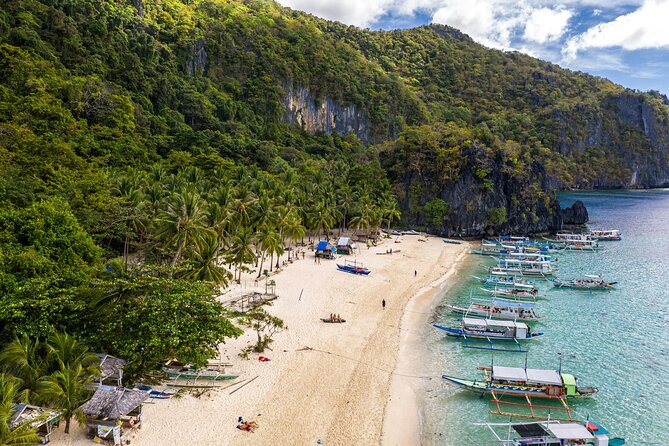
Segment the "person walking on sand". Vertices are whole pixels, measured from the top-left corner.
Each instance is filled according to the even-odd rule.
[[[382,301],[382,307],[385,311],[386,303],[385,299],[384,298]]]
[[[414,274],[415,278],[417,276],[417,272],[415,269]]]

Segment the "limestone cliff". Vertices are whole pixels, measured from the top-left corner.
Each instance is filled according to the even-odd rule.
[[[293,88],[293,84],[289,82],[284,85],[285,93],[285,109],[283,117],[284,121],[289,124],[295,124],[312,134],[319,132],[345,134],[352,133],[365,142],[370,142],[369,127],[369,118],[366,110],[361,109],[354,104],[345,105],[329,97],[318,99],[311,93],[309,89],[299,84]]]

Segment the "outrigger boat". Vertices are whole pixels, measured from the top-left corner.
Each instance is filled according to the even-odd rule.
[[[594,396],[598,390],[594,387],[580,387],[576,385],[577,378],[573,375],[554,370],[534,369],[498,366],[494,365],[490,367],[479,367],[484,373],[484,378],[480,380],[470,380],[444,375],[443,379],[479,394],[493,393],[497,395],[503,395],[527,398],[531,397],[538,398],[580,398]]]
[[[535,339],[544,334],[540,332],[533,333],[528,325],[522,322],[499,320],[462,317],[460,328],[454,328],[433,324],[433,327],[445,331],[447,336],[460,338],[464,340],[465,348],[471,348],[487,350],[513,352],[527,352],[522,349],[520,341]],[[513,349],[505,348],[496,348],[492,341],[513,341],[517,348]],[[470,345],[470,339],[487,340],[486,346],[481,346],[476,344]]]
[[[575,279],[565,280],[553,279],[553,286],[560,288],[567,288],[583,290],[608,290],[613,289],[613,286],[618,282],[606,282],[598,275],[585,275],[585,279]]]
[[[502,275],[495,276],[491,275],[491,276],[485,278],[477,276],[471,276],[475,279],[481,282],[484,287],[501,287],[519,289],[531,290],[535,290],[537,288],[535,286],[529,283],[524,279],[510,275],[506,276]]]
[[[501,446],[571,446],[582,445],[605,446],[622,446],[626,441],[622,438],[609,438],[609,432],[601,425],[593,421],[575,422],[562,422],[555,420],[532,422],[483,423],[479,425],[488,427],[491,431]],[[507,432],[501,432],[504,427]]]
[[[558,271],[553,268],[551,261],[520,260],[508,258],[499,258],[497,266],[491,267],[482,266],[488,270],[489,274],[496,275],[510,275],[531,276],[546,277],[554,274]]]
[[[172,367],[166,366],[162,369],[168,377],[176,379],[193,380],[211,380],[215,381],[224,380],[233,380],[239,377],[239,374],[230,372],[206,369],[196,369],[190,366],[180,367]]]
[[[496,297],[500,297],[512,300],[521,301],[529,301],[534,302],[538,299],[543,299],[546,297],[538,294],[538,290],[534,289],[531,291],[525,289],[505,288],[496,288],[492,289],[483,287],[484,288],[479,288],[483,291],[491,294]]]
[[[490,303],[483,301],[473,299],[474,302],[467,308],[450,305],[446,305],[453,313],[482,318],[527,321],[538,321],[544,317],[536,315],[533,308],[535,304],[527,302],[517,302],[500,299],[493,299]]]
[[[588,234],[564,233],[557,233],[555,239],[543,238],[547,241],[562,245],[564,249],[568,250],[583,251],[596,251],[601,249],[599,246],[598,241],[594,239]]]
[[[350,264],[346,261],[344,265],[337,263],[336,265],[338,270],[349,273],[353,274],[362,275],[369,275],[371,271],[367,268],[366,268],[360,263],[355,261]]]
[[[618,241],[622,240],[622,236],[620,230],[592,230],[587,233],[588,237],[589,235],[593,240],[602,241]]]

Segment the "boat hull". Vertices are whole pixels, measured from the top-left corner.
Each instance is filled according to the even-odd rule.
[[[486,330],[471,330],[459,328],[446,327],[435,324],[433,324],[434,327],[439,329],[445,331],[447,336],[454,337],[464,337],[478,339],[501,341],[514,341],[529,340],[537,338],[543,335],[543,333],[531,333],[524,337],[520,338],[512,336],[505,336],[502,334]]]
[[[463,379],[446,375],[442,375],[443,379],[452,383],[460,386],[467,390],[480,394],[494,393],[497,395],[503,395],[513,397],[525,398],[527,397],[538,398],[555,399],[556,396],[547,394],[543,387],[539,387],[512,385],[501,385],[491,384],[486,381],[479,381]],[[561,397],[570,398],[585,398],[594,396],[598,390],[592,387],[591,392],[586,394],[566,395],[561,395]]]

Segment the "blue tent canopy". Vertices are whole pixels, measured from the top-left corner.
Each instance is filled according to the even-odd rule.
[[[319,241],[319,242],[316,249],[318,251],[332,251],[332,252],[336,251],[336,247],[330,245],[328,241]]]

